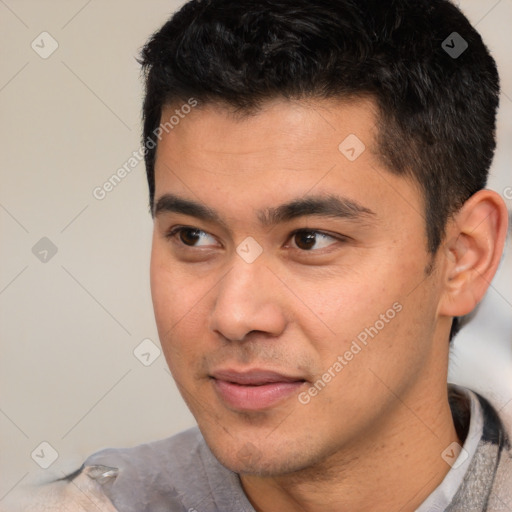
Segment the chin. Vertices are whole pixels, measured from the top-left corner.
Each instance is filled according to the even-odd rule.
[[[251,452],[247,449],[242,449],[244,453],[242,458],[237,454],[214,453],[223,466],[232,471],[238,474],[247,475],[252,475],[266,477],[272,477],[291,473],[303,469],[300,465],[298,466],[291,461],[289,457],[283,457],[278,454],[274,454],[267,457],[258,451]]]
[[[224,442],[216,442],[205,436],[206,441],[211,451],[223,466],[232,471],[239,474],[253,475],[270,477],[292,473],[308,467],[314,463],[303,449],[298,453],[296,443],[291,443],[276,439],[276,442],[272,443],[264,439],[260,442],[256,441],[252,442],[244,439],[236,440],[227,436]]]

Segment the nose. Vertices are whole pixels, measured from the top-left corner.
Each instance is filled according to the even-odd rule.
[[[262,262],[247,263],[237,256],[238,259],[216,288],[217,292],[210,320],[210,326],[213,331],[230,341],[242,341],[253,331],[266,334],[270,337],[279,336],[284,330],[286,326],[286,318],[278,289],[278,281],[268,267]]]

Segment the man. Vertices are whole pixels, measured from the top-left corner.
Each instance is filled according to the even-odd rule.
[[[177,385],[199,426],[175,437],[129,449],[108,449],[93,455],[69,481],[87,483],[119,511],[280,512],[498,511],[512,511],[512,464],[509,439],[498,413],[485,399],[468,390],[446,385],[450,340],[458,330],[458,318],[470,313],[483,297],[500,261],[507,229],[507,210],[498,193],[484,189],[495,146],[494,133],[499,87],[495,64],[479,36],[459,10],[446,0],[250,0],[194,0],[184,5],[147,43],[140,59],[145,72],[144,137],[151,212],[155,219],[150,280],[161,345]]]

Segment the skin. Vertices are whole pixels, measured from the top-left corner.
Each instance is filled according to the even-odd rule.
[[[375,141],[376,108],[371,100],[338,101],[320,100],[306,101],[269,100],[258,114],[240,119],[218,104],[195,109],[158,143],[155,204],[167,193],[200,203],[215,211],[222,222],[161,209],[155,216],[151,264],[151,285],[157,327],[168,365],[211,450],[224,465],[239,474],[244,491],[257,511],[413,511],[437,487],[450,468],[440,455],[457,438],[447,399],[448,336],[452,316],[468,313],[483,296],[499,262],[506,230],[506,208],[497,194],[486,190],[475,194],[447,225],[445,242],[434,257],[427,251],[423,198],[416,183],[389,172],[380,161]],[[218,394],[210,374],[219,368],[271,370],[305,379],[298,389],[275,405],[264,410],[246,411],[231,407]],[[304,197],[324,197],[335,193],[372,211],[353,219],[311,214],[274,225],[261,224],[258,212]],[[397,302],[402,309],[305,405],[298,400],[348,350],[358,334],[374,324]],[[350,134],[355,134],[367,147],[358,158],[350,162],[337,147]],[[235,250],[250,235],[264,251],[249,264]],[[313,247],[309,249],[292,233],[298,229],[316,230],[340,239],[313,235]],[[181,226],[202,230],[199,239],[181,235],[167,236],[171,229]],[[170,106],[162,112],[162,121],[169,118],[175,108]]]

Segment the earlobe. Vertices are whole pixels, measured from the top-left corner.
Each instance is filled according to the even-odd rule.
[[[508,218],[507,210],[503,200],[496,192],[488,190],[480,190],[469,199],[448,223],[445,240],[443,246],[445,259],[444,290],[439,310],[440,315],[451,316],[462,316],[470,313],[483,298],[494,276],[500,261],[507,232]]]

